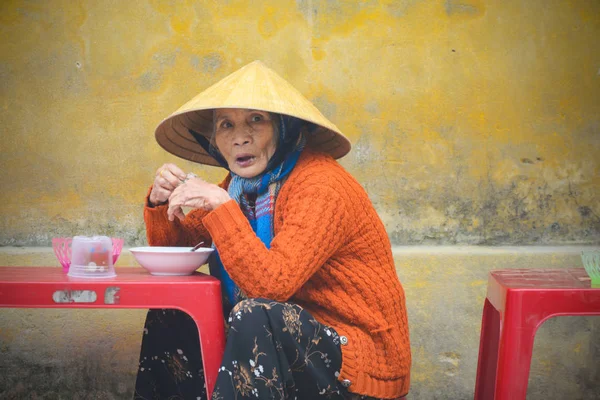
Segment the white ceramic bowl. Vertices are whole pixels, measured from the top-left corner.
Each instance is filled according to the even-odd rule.
[[[190,275],[201,266],[206,263],[209,256],[213,250],[212,248],[206,248],[202,247],[193,252],[191,251],[192,247],[157,247],[138,247],[129,249],[139,264],[153,275],[165,276],[182,275]]]

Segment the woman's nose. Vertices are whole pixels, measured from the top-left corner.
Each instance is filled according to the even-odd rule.
[[[234,145],[242,145],[250,143],[251,139],[252,127],[247,125],[243,126],[239,127],[241,128],[236,129],[233,140]]]

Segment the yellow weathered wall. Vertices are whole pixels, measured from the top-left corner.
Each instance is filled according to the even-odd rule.
[[[171,161],[214,182],[224,176],[223,171],[186,162],[165,153],[154,141],[153,130],[161,120],[208,85],[258,58],[291,82],[320,108],[353,142],[353,151],[340,162],[366,187],[395,245],[600,244],[600,2],[593,0],[426,0],[368,1],[341,0],[217,1],[5,1],[0,2],[0,130],[0,246],[41,246],[31,250],[12,247],[0,248],[0,265],[58,265],[49,247],[51,237],[95,233],[125,237],[127,247],[145,243],[142,209],[143,198],[158,166]],[[411,399],[459,399],[472,397],[481,313],[487,272],[495,268],[580,266],[577,252],[566,248],[445,251],[426,247],[396,252],[397,271],[406,289],[414,359]],[[143,311],[0,310],[0,393],[10,398],[33,398],[43,392],[70,397],[129,398],[133,389]],[[594,398],[600,379],[597,317],[548,321],[542,328],[536,347],[528,398]],[[126,249],[118,264],[135,265]]]
[[[352,153],[341,161],[368,190],[395,244],[597,243],[600,239],[599,176],[600,132],[600,3],[593,1],[550,1],[452,0],[356,1],[308,0],[265,2],[243,1],[130,1],[3,1],[0,5],[0,90],[3,137],[0,182],[0,245],[48,245],[52,237],[80,233],[119,234],[131,245],[144,242],[140,203],[156,169],[165,161],[171,161],[216,181],[224,174],[216,168],[199,167],[167,155],[153,140],[153,129],[166,116],[210,84],[257,58],[262,60],[294,84],[346,133],[355,145]]]

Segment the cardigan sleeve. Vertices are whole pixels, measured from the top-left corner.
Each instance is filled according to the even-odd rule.
[[[207,215],[209,211],[198,209],[190,210],[182,222],[176,217],[173,222],[168,220],[168,203],[163,205],[152,207],[149,206],[149,196],[152,188],[150,187],[146,199],[144,210],[144,220],[146,227],[146,235],[149,246],[177,246],[182,247],[193,246],[204,239],[205,243],[206,248],[212,244],[212,240],[208,231],[205,227],[202,221],[203,217]],[[229,174],[222,183],[218,184],[221,188],[226,189],[230,180]]]
[[[263,297],[279,301],[287,301],[342,245],[347,238],[346,234],[349,218],[338,191],[326,185],[313,184],[298,190],[286,200],[286,205],[283,210],[283,223],[274,237],[269,250],[256,235],[236,202],[232,200],[220,206],[204,217],[203,222],[213,238],[224,266],[231,277],[249,297]]]

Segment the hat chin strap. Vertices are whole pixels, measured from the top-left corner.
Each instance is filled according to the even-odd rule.
[[[211,156],[225,169],[229,170],[228,164],[224,158],[220,153],[210,142],[206,137],[188,128],[189,132],[196,141],[205,151],[207,153]]]

